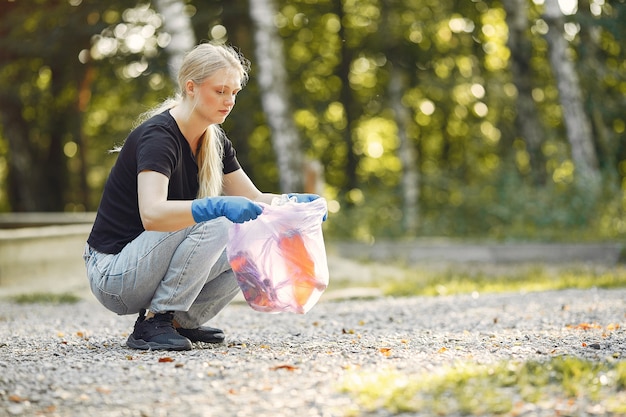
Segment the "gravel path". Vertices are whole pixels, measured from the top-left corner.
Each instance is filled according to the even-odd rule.
[[[198,345],[190,352],[142,352],[129,349],[123,345],[135,320],[135,316],[115,316],[90,299],[71,305],[21,305],[0,300],[0,416],[7,416],[226,416],[343,416],[357,408],[354,399],[338,390],[338,386],[348,373],[392,368],[407,373],[434,369],[457,360],[487,362],[511,359],[540,359],[563,354],[597,360],[615,356],[626,357],[626,290],[598,290],[594,289],[535,293],[416,298],[322,301],[306,315],[257,313],[243,303],[233,303],[210,324],[226,330],[228,343],[221,345]],[[581,329],[583,323],[594,323],[603,328]],[[609,324],[621,324],[620,328],[607,332]],[[387,416],[383,410],[377,416]]]

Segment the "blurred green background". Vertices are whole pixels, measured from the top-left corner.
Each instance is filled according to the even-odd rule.
[[[359,0],[187,1],[0,0],[0,212],[88,212],[97,210],[102,188],[115,157],[107,151],[123,142],[138,116],[175,92],[169,69],[175,56],[181,53],[180,29],[189,29],[194,43],[209,41],[235,45],[252,63],[251,78],[224,127],[236,147],[241,164],[261,190],[272,192],[305,190],[301,177],[299,190],[282,190],[282,177],[302,174],[278,171],[277,161],[286,151],[293,160],[313,161],[323,168],[323,192],[331,212],[324,229],[327,237],[365,241],[433,236],[485,238],[504,240],[620,240],[625,236],[626,140],[626,2],[622,0],[501,0]],[[270,93],[258,80],[271,67],[286,70],[274,80],[294,130],[289,135],[296,147],[277,151],[273,146],[276,135],[268,116],[277,108],[264,105],[263,96]]]

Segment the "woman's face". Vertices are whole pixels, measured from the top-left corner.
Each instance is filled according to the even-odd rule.
[[[235,99],[237,94],[241,89],[241,83],[240,76],[236,70],[226,68],[217,71],[213,76],[209,77],[199,84],[195,84],[194,89],[194,98],[196,101],[194,111],[197,113],[210,124],[219,124],[223,123],[235,104]]]

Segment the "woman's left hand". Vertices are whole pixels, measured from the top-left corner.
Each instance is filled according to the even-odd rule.
[[[289,199],[294,198],[295,196],[297,204],[298,203],[306,203],[311,202],[319,198],[320,198],[320,196],[316,194],[305,194],[295,193],[291,193],[289,194],[288,195]]]
[[[297,203],[306,203],[311,202],[321,197],[317,194],[313,194],[289,193],[288,196],[290,199],[295,197]],[[325,213],[324,218],[323,216],[323,221],[327,221],[328,213]]]

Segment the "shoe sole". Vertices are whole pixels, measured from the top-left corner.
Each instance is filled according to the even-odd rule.
[[[225,343],[225,337],[205,338],[198,338],[190,337],[186,335],[182,335],[188,338],[192,343],[200,343],[217,344],[221,344]]]
[[[134,339],[131,334],[127,340],[126,345],[131,348],[141,350],[159,350],[180,351],[191,350],[192,348],[191,342],[184,345],[180,345],[162,344],[154,342],[147,342],[141,339]]]
[[[199,331],[196,329],[188,329],[178,328],[177,332],[188,339],[193,343],[199,342],[213,344],[221,344],[225,342],[225,334],[220,329],[216,329],[208,327],[201,331]]]

